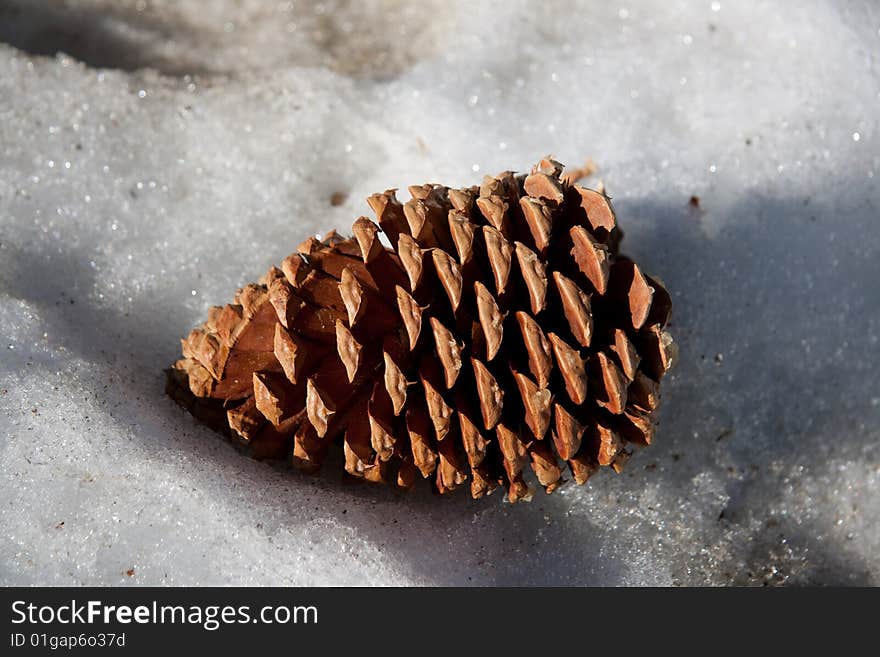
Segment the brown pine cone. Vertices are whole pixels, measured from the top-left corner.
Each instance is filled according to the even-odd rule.
[[[408,489],[421,474],[443,494],[469,481],[472,496],[478,498],[503,484],[511,502],[531,495],[522,473],[527,464],[548,493],[563,483],[562,460],[580,485],[601,465],[619,471],[630,454],[626,446],[652,443],[660,380],[674,360],[675,346],[665,329],[672,303],[663,285],[617,251],[622,235],[607,195],[565,181],[560,163],[544,158],[527,177],[506,172],[466,190],[434,185],[410,186],[411,200],[401,205],[392,189],[367,199],[379,224],[361,216],[353,225],[354,238],[346,239],[332,231],[324,240],[309,239],[255,285],[240,289],[232,305],[211,308],[207,321],[182,341],[184,355],[169,372],[169,393],[202,420],[230,434],[257,458],[288,459],[307,472],[319,469],[330,446],[341,442],[347,474]],[[393,249],[385,248],[379,237],[384,233]]]

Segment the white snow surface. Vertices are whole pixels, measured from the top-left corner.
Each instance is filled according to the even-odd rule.
[[[880,584],[880,187],[880,8],[875,2],[793,1],[464,2],[213,0],[10,0],[0,8],[0,584],[328,585],[506,585]],[[463,186],[502,169],[526,170],[547,152],[570,166],[595,159],[626,234],[624,250],[667,283],[675,303],[672,327],[682,358],[665,382],[658,442],[635,455],[621,476],[608,472],[527,504],[507,505],[499,494],[473,502],[464,490],[450,499],[434,497],[425,486],[404,497],[378,487],[342,485],[334,466],[317,479],[249,460],[163,395],[163,371],[179,354],[179,337],[312,233],[346,227],[368,209],[363,199],[371,192],[430,181]]]

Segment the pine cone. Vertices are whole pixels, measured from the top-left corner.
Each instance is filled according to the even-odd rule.
[[[392,189],[367,199],[379,224],[361,216],[353,225],[354,238],[345,239],[333,231],[322,240],[311,238],[256,283],[239,290],[233,305],[211,308],[207,321],[182,341],[183,356],[169,372],[169,393],[202,420],[231,435],[257,458],[288,459],[307,472],[319,469],[331,445],[342,443],[345,471],[353,477],[409,488],[421,474],[442,494],[468,482],[475,499],[503,484],[511,502],[531,495],[523,474],[527,464],[548,493],[563,483],[562,459],[580,485],[601,465],[619,471],[630,454],[626,446],[652,443],[660,380],[674,360],[675,346],[665,329],[672,303],[663,285],[617,251],[621,236],[608,196],[567,182],[559,163],[545,158],[526,176],[506,172],[465,190],[435,185],[410,186],[411,200],[401,205]],[[394,248],[382,246],[382,233]]]

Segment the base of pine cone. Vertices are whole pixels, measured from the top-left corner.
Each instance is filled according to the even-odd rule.
[[[663,285],[619,252],[621,233],[608,195],[573,184],[556,161],[544,159],[527,175],[486,176],[481,186],[454,190],[440,185],[410,186],[411,200],[400,204],[393,189],[367,199],[378,223],[361,216],[348,239],[332,231],[322,240],[311,238],[257,283],[240,289],[232,305],[212,308],[207,321],[182,341],[183,356],[167,373],[167,393],[203,423],[223,433],[254,458],[287,461],[308,472],[317,472],[330,449],[342,447],[345,476],[407,489],[423,477],[441,494],[468,484],[475,499],[503,486],[510,502],[532,497],[526,468],[549,494],[566,480],[561,462],[581,485],[602,465],[619,471],[632,453],[628,446],[652,443],[661,379],[675,359],[676,348],[666,329],[672,302]],[[380,243],[383,232],[392,248]]]

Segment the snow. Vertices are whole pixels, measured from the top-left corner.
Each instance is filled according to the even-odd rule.
[[[0,10],[0,584],[65,584],[880,584],[880,292],[878,273],[880,11],[874,3],[712,2],[333,2],[78,0],[61,3],[18,0]],[[671,328],[682,350],[678,367],[666,380],[658,444],[636,454],[623,474],[601,473],[587,484],[512,506],[496,495],[474,503],[464,493],[442,500],[421,489],[403,498],[381,488],[342,485],[334,473],[315,479],[244,458],[163,395],[163,369],[177,357],[180,336],[310,234],[351,225],[371,192],[428,181],[469,185],[485,173],[527,168],[546,152],[573,166],[594,158],[626,232],[625,250],[666,282],[676,303]]]

